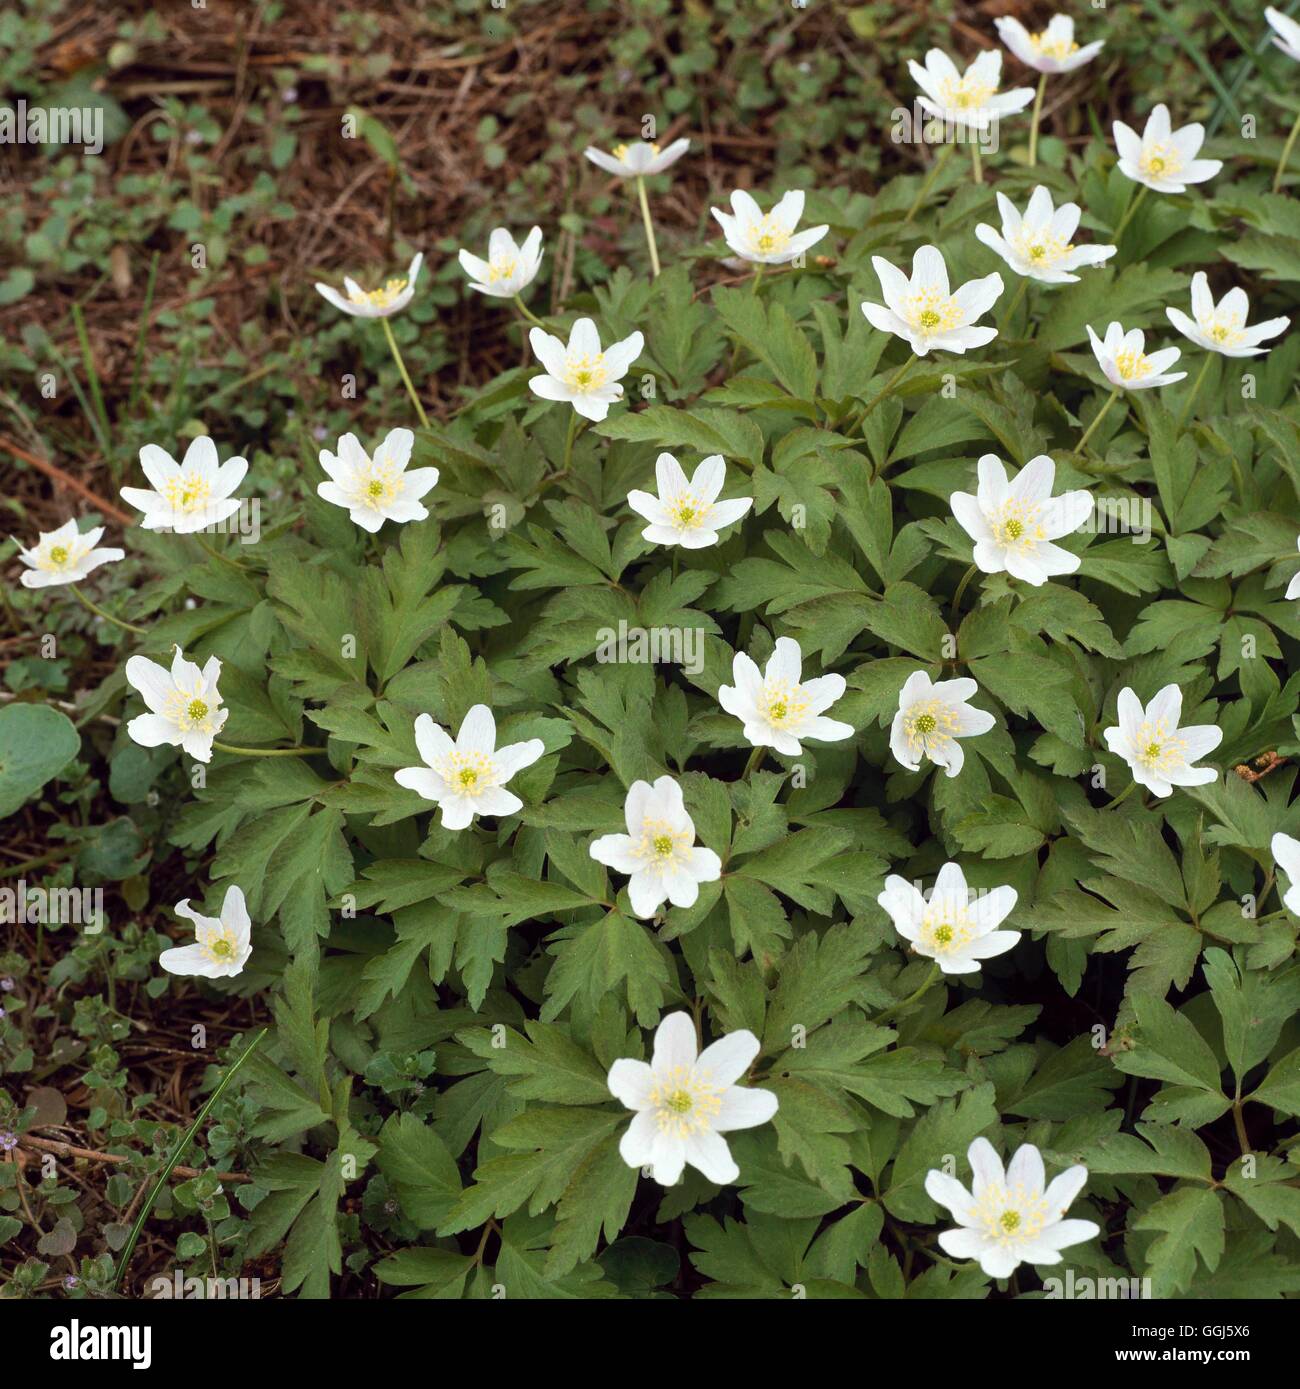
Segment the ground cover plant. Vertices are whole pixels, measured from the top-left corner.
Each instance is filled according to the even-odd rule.
[[[21,10],[3,18],[6,86],[32,106],[99,112],[103,149],[5,141],[0,296],[7,528],[0,746],[0,1283],[5,1297],[200,1296],[218,1278],[268,1297],[743,1298],[1284,1297],[1300,1291],[1300,883],[1297,430],[1300,26],[1248,3],[1048,12],[1021,6],[545,4],[462,2],[433,18],[417,9]]]

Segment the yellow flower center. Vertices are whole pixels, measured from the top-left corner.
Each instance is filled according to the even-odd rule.
[[[949,897],[933,898],[926,905],[919,931],[919,943],[926,946],[935,956],[948,955],[968,945],[976,933],[975,923],[966,907]]]
[[[1032,1241],[1040,1235],[1051,1214],[1041,1192],[1033,1192],[1018,1182],[1013,1188],[998,1183],[985,1187],[976,1205],[973,1222],[989,1238],[1005,1249]]]
[[[489,265],[489,282],[494,283],[510,279],[515,275],[518,268],[518,258],[509,254],[503,254],[493,259]]]
[[[355,504],[375,510],[380,510],[392,504],[399,496],[403,488],[401,471],[391,464],[378,459],[358,468],[352,478],[350,488]]]
[[[1032,551],[1038,543],[1046,539],[1039,517],[1040,508],[1038,504],[1022,502],[1009,498],[989,521],[994,543],[1008,547],[1012,546],[1023,552]]]
[[[914,706],[905,713],[903,720],[903,733],[914,756],[922,752],[941,749],[951,740],[958,721],[951,707],[939,700],[935,699],[921,706]]]
[[[1144,720],[1134,733],[1133,744],[1137,750],[1137,760],[1145,768],[1158,776],[1186,765],[1187,743],[1163,720],[1150,721]]]
[[[203,509],[208,503],[211,496],[211,486],[207,481],[200,477],[182,475],[179,479],[172,479],[166,485],[163,495],[173,509],[187,514]]]
[[[1240,330],[1242,321],[1238,316],[1231,314],[1216,314],[1205,321],[1202,326],[1207,335],[1214,341],[1225,346],[1234,346],[1243,340],[1244,335]]]
[[[1139,163],[1139,169],[1146,175],[1157,178],[1172,178],[1182,169],[1182,160],[1175,146],[1159,143],[1144,147]]]
[[[770,255],[780,253],[789,243],[790,233],[768,213],[749,228],[749,238],[752,249],[757,254]]]
[[[932,714],[924,713],[915,719],[915,725],[916,731],[922,734],[928,734],[934,731],[937,726],[936,718]]]
[[[49,557],[55,566],[61,567],[67,563],[69,556],[69,552],[67,548],[63,546],[53,546],[49,552]]]
[[[223,923],[218,928],[199,941],[200,954],[211,963],[222,964],[231,963],[237,956],[238,946],[233,930]]]
[[[678,525],[684,529],[698,529],[702,527],[709,509],[701,500],[688,492],[675,497],[667,505],[668,510]]]
[[[686,861],[693,837],[676,830],[667,822],[648,820],[642,823],[640,838],[633,852],[650,866],[663,869],[673,868]]]
[[[207,717],[209,710],[208,706],[203,700],[196,698],[190,701],[186,707],[186,716],[192,722],[197,724]]]
[[[598,390],[607,382],[609,374],[603,353],[598,353],[593,356],[585,354],[576,354],[566,357],[566,361],[563,380],[572,390],[581,393]]]
[[[480,752],[462,752],[453,748],[441,770],[444,780],[460,794],[468,796],[478,795],[496,783],[495,768],[490,758]]]
[[[761,702],[761,706],[769,723],[773,725],[788,725],[797,727],[809,712],[810,702],[806,691],[802,685],[791,685],[783,680],[765,681]]]
[[[614,157],[621,161],[626,161],[630,147],[627,143],[622,143],[614,148],[613,153]],[[656,143],[649,143],[649,148],[653,156],[658,156],[660,152],[660,146]]]
[[[914,293],[908,301],[904,317],[911,327],[925,333],[946,332],[962,326],[963,318],[960,308],[952,297],[942,293],[936,287],[929,287]]]
[[[982,107],[995,92],[997,88],[977,81],[967,75],[957,80],[945,79],[940,85],[941,98],[945,106],[961,110],[974,110]]]
[[[1115,359],[1116,369],[1121,378],[1126,381],[1139,380],[1150,374],[1151,366],[1149,358],[1143,353],[1126,351],[1118,354]]]
[[[660,858],[666,858],[672,854],[674,845],[672,837],[668,835],[659,835],[653,841],[655,855]]]
[[[349,301],[355,304],[379,308],[388,308],[400,296],[407,286],[407,279],[403,277],[389,279],[383,287],[368,291],[355,288],[349,293]]]
[[[1077,42],[1063,39],[1048,40],[1046,31],[1030,35],[1030,44],[1033,49],[1047,57],[1057,61],[1062,61],[1078,50],[1079,46]]]
[[[1011,1209],[1004,1211],[1000,1219],[1000,1223],[1003,1229],[1009,1233],[1011,1233],[1018,1229],[1021,1223],[1021,1215],[1019,1211]]]
[[[649,1107],[654,1112],[657,1125],[660,1131],[681,1139],[709,1130],[713,1119],[720,1112],[722,1088],[711,1084],[707,1074],[697,1074],[693,1067],[678,1066],[656,1079],[649,1094]]]
[[[1041,268],[1050,268],[1075,250],[1073,245],[1052,234],[1048,226],[1023,227],[1009,240],[1012,247],[1022,258]]]

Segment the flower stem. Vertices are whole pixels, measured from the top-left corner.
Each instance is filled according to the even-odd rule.
[[[972,564],[967,570],[960,581],[953,599],[950,620],[950,627],[955,626],[962,599],[967,588],[978,572],[978,565]]]
[[[984,180],[981,160],[979,150],[979,141],[971,141],[973,181],[977,184],[983,184]]]
[[[1032,114],[1028,164],[1031,168],[1036,167],[1038,138],[1042,107],[1045,93],[1047,74],[1043,73],[1040,78]]]
[[[74,583],[70,587],[72,592],[79,601],[93,613],[105,620],[125,630],[141,635],[146,634],[147,629],[114,616],[86,597]]]
[[[756,262],[754,275],[751,284],[751,293],[757,296],[765,267],[762,262]]]
[[[312,755],[323,752],[324,748],[296,746],[292,748],[270,749],[248,748],[229,745],[213,739],[212,746],[224,752],[245,756],[301,756]]]
[[[748,782],[752,774],[762,762],[767,748],[763,745],[758,745],[753,748],[742,775],[742,780]]]
[[[905,375],[918,360],[917,354],[913,353],[889,379],[881,390],[868,402],[854,419],[846,433],[850,434],[855,433],[882,400],[890,395]]]
[[[1281,184],[1288,161],[1298,136],[1300,136],[1300,115],[1298,115],[1291,129],[1276,170],[1272,186],[1272,192],[1276,194],[1280,191]]]
[[[567,432],[561,472],[567,474],[570,468],[573,449],[579,429],[579,417],[576,409],[571,409]]]
[[[638,196],[643,219],[652,268],[652,278],[657,278],[660,273],[660,263],[658,255],[655,234],[647,197],[643,176],[638,175],[636,180]]]
[[[1192,389],[1180,415],[1178,423],[1180,430],[1185,426],[1191,413],[1192,408],[1211,363],[1212,355],[1207,352],[1202,366],[1194,381]]]
[[[430,428],[429,421],[411,380],[388,319],[382,318],[381,323],[392,354],[421,424],[424,429]]]
[[[1021,277],[1016,291],[1002,317],[1000,328],[1005,332],[1009,327],[1016,310],[1027,291],[1029,281],[1028,277]]]
[[[1148,191],[1148,187],[1144,184],[1140,188],[1135,197],[1132,198],[1120,222],[1112,233],[1117,244],[1121,235],[1141,204]]]
[[[1111,406],[1120,394],[1120,389],[1115,387],[1106,401],[1085,431],[1074,451],[1078,454],[1082,454],[1090,438]]]
[[[900,229],[910,223],[920,208],[940,173],[953,153],[954,145],[948,142],[931,163],[931,167],[903,221],[900,225]]]
[[[896,1005],[872,1020],[873,1025],[878,1025],[886,1019],[904,1010],[919,999],[930,988],[940,975],[940,966],[935,962],[923,983],[911,994]]]
[[[210,556],[242,572],[244,567],[241,562],[231,558],[208,543],[196,532],[194,537],[199,546]]]
[[[1100,808],[1104,810],[1112,808],[1122,802],[1133,790],[1137,783],[1136,781],[1131,781],[1125,789]]]
[[[523,316],[534,325],[546,331],[546,325],[543,321],[530,311],[524,303],[520,294],[514,295],[514,302]]]

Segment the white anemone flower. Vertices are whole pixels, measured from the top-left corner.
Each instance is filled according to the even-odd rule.
[[[651,1178],[665,1187],[677,1184],[687,1163],[717,1185],[733,1184],[740,1174],[723,1134],[764,1124],[776,1114],[779,1100],[771,1091],[737,1085],[760,1051],[759,1039],[746,1029],[730,1033],[698,1052],[694,1021],[688,1013],[678,1011],[663,1018],[656,1031],[651,1063],[624,1057],[614,1062],[607,1077],[609,1092],[635,1114],[619,1145],[620,1155],[630,1168],[648,1167]]]
[[[731,214],[712,207],[711,213],[722,229],[725,240],[732,251],[744,261],[766,265],[786,264],[798,258],[825,236],[829,225],[823,224],[795,232],[804,209],[805,193],[799,190],[787,191],[766,215],[748,192],[738,189],[731,194]]]
[[[1019,20],[1009,17],[995,18],[993,22],[1000,38],[1009,51],[1025,65],[1042,74],[1052,75],[1071,72],[1093,60],[1104,47],[1104,41],[1096,41],[1081,47],[1074,39],[1074,19],[1057,13],[1041,32],[1031,33]]]
[[[219,465],[216,445],[208,435],[193,439],[179,465],[164,449],[151,444],[142,447],[139,455],[142,469],[153,490],[125,487],[119,490],[123,499],[144,513],[142,524],[146,530],[169,530],[176,533],[193,533],[219,524],[239,511],[240,500],[231,495],[246,475],[248,465],[244,457],[232,457]]]
[[[592,842],[588,851],[593,859],[629,877],[628,891],[633,913],[640,918],[651,918],[666,900],[679,907],[691,907],[697,902],[700,883],[719,880],[722,861],[712,849],[695,846],[695,826],[684,805],[681,788],[672,777],[664,775],[651,784],[640,779],[630,786],[625,803],[625,818],[628,834],[605,834]]]
[[[972,1188],[969,1192],[957,1179],[933,1168],[925,1178],[925,1192],[952,1215],[960,1228],[939,1233],[938,1244],[950,1257],[976,1259],[985,1274],[996,1279],[1008,1278],[1020,1263],[1051,1265],[1062,1262],[1061,1250],[1099,1235],[1100,1227],[1092,1220],[1063,1218],[1087,1181],[1088,1171],[1083,1165],[1072,1165],[1048,1183],[1041,1154],[1033,1144],[1020,1145],[1006,1170],[989,1141],[981,1136],[970,1145],[967,1156],[972,1172]]]
[[[216,656],[210,657],[202,668],[184,658],[181,648],[176,646],[170,670],[140,655],[132,656],[125,665],[126,681],[141,694],[149,711],[130,720],[127,725],[128,736],[143,747],[179,746],[189,755],[204,763],[211,760],[213,741],[226,722],[229,711],[221,706],[221,697],[217,687],[222,663]]]
[[[1023,216],[1003,193],[995,194],[1003,223],[1000,234],[987,224],[981,223],[974,228],[976,237],[998,254],[1017,275],[1045,283],[1075,283],[1080,277],[1070,272],[1080,267],[1100,265],[1117,252],[1114,245],[1074,245],[1071,241],[1080,221],[1081,212],[1078,204],[1066,202],[1054,210],[1051,193],[1040,184],[1033,191]]]
[[[1170,795],[1174,787],[1206,784],[1217,780],[1217,769],[1191,765],[1218,747],[1224,734],[1217,725],[1179,726],[1182,709],[1182,691],[1177,684],[1168,684],[1144,707],[1131,687],[1121,689],[1117,702],[1118,725],[1104,730],[1104,736],[1110,751],[1128,763],[1135,781],[1161,798]]]
[[[317,282],[314,288],[333,306],[346,314],[362,318],[386,318],[396,314],[406,307],[413,297],[417,278],[422,265],[423,253],[418,253],[413,257],[405,277],[391,277],[382,287],[368,291],[362,289],[354,280],[344,277],[346,298],[331,286]]]
[[[317,492],[327,502],[348,509],[351,521],[368,532],[377,532],[386,520],[402,523],[427,519],[429,512],[420,500],[437,484],[440,474],[436,466],[407,471],[415,436],[410,429],[398,428],[390,431],[370,457],[355,436],[349,433],[340,437],[337,456],[327,450],[320,451],[320,463],[330,480],[318,484]]]
[[[642,538],[653,543],[695,550],[719,543],[719,531],[743,517],[753,505],[753,498],[717,500],[725,481],[725,464],[722,455],[712,455],[702,460],[689,481],[675,456],[665,452],[659,455],[656,464],[658,496],[636,489],[629,491],[627,500],[630,508],[650,523],[642,532]]]
[[[1113,132],[1118,155],[1118,167],[1125,176],[1158,193],[1183,193],[1189,184],[1201,183],[1214,177],[1222,168],[1222,161],[1200,159],[1196,157],[1204,141],[1204,127],[1197,122],[1172,131],[1168,108],[1162,103],[1154,107],[1140,136],[1124,122],[1113,122]]]
[[[1285,595],[1288,600],[1300,597],[1300,570],[1290,579]],[[1297,549],[1300,550],[1300,536],[1297,539]]]
[[[81,582],[93,570],[106,563],[119,561],[124,558],[124,551],[116,548],[96,548],[106,528],[97,526],[83,534],[79,533],[76,519],[71,519],[52,533],[39,533],[37,543],[28,550],[19,545],[18,559],[26,566],[20,580],[23,586],[33,589]]]
[[[172,974],[212,978],[237,976],[251,955],[251,922],[242,890],[233,883],[226,891],[219,918],[211,918],[193,910],[187,898],[175,905],[174,912],[194,923],[196,939],[195,944],[163,950],[159,958],[159,965]]]
[[[592,319],[582,317],[573,324],[567,346],[558,338],[536,327],[531,330],[529,339],[534,352],[547,374],[530,378],[529,385],[534,393],[545,399],[570,403],[578,414],[592,421],[600,421],[606,418],[611,403],[623,397],[623,387],[619,383],[641,352],[644,344],[643,335],[638,331],[602,350],[598,332]]]
[[[986,129],[1004,117],[1021,111],[1034,100],[1034,88],[1017,88],[1004,93],[997,92],[1001,79],[1002,55],[998,49],[985,50],[961,73],[943,50],[935,48],[927,52],[924,65],[912,60],[908,63],[909,71],[923,95],[917,100],[924,111],[951,124],[977,130]]]
[[[1172,325],[1198,347],[1229,357],[1240,358],[1263,354],[1270,350],[1259,343],[1285,331],[1291,321],[1286,317],[1278,317],[1251,327],[1246,326],[1250,305],[1245,291],[1238,287],[1229,290],[1216,306],[1205,272],[1196,272],[1191,283],[1192,319],[1172,306],[1165,310]]]
[[[592,146],[584,150],[585,157],[604,171],[621,178],[633,178],[644,177],[664,172],[689,150],[690,142],[689,138],[679,138],[662,150],[657,143],[640,141],[617,145],[611,154]]]
[[[1089,324],[1087,330],[1094,355],[1105,377],[1116,389],[1125,391],[1161,387],[1185,379],[1187,372],[1167,373],[1167,369],[1180,359],[1180,348],[1172,347],[1153,352],[1148,356],[1145,352],[1145,336],[1141,329],[1133,329],[1126,333],[1118,322],[1111,322],[1107,328],[1105,338],[1101,340]]]
[[[1081,557],[1049,542],[1080,529],[1092,512],[1094,498],[1085,490],[1076,490],[1052,497],[1055,465],[1049,455],[1034,456],[1010,483],[1003,462],[994,454],[985,454],[977,464],[978,485],[976,495],[955,491],[949,499],[954,516],[974,542],[974,563],[984,573],[1004,572],[1038,587],[1055,575],[1073,573],[1080,567]]]
[[[923,756],[945,769],[949,777],[957,776],[964,764],[964,751],[957,739],[983,734],[994,727],[996,721],[990,713],[971,706],[968,701],[979,690],[976,681],[967,677],[934,683],[926,671],[920,670],[910,675],[900,691],[899,708],[891,724],[890,747],[895,759],[909,771],[918,771]]]
[[[919,357],[936,350],[959,353],[988,344],[999,334],[997,328],[973,326],[978,318],[992,307],[1005,287],[999,273],[970,281],[950,293],[948,272],[941,252],[930,244],[916,250],[910,278],[881,257],[873,255],[872,262],[880,281],[885,306],[864,302],[861,310],[874,328],[904,338]]]
[[[427,714],[418,715],[414,727],[417,748],[426,765],[402,768],[393,775],[398,784],[441,806],[441,827],[451,831],[465,830],[478,815],[508,816],[523,808],[522,800],[504,786],[516,773],[536,762],[544,753],[544,743],[537,738],[496,748],[496,728],[493,714],[487,705],[477,704],[468,711],[455,740]]]
[[[1283,906],[1294,915],[1300,916],[1300,840],[1280,832],[1274,834],[1271,841],[1271,849],[1277,868],[1284,873],[1291,883],[1290,887],[1282,897]]]
[[[1267,22],[1273,30],[1272,42],[1292,60],[1300,62],[1300,23],[1271,6],[1265,8],[1264,14]]]
[[[900,937],[909,942],[917,954],[933,960],[943,974],[967,974],[979,971],[982,961],[1012,950],[1021,936],[1018,931],[997,929],[1015,907],[1019,896],[1014,888],[1006,885],[972,895],[959,864],[950,861],[940,868],[928,899],[914,884],[897,875],[890,875],[876,901],[889,914]]]
[[[520,247],[506,228],[498,227],[490,233],[487,260],[479,259],[463,248],[459,252],[459,263],[471,282],[473,290],[492,297],[512,298],[533,282],[539,271],[543,255],[541,228],[534,226]]]
[[[763,672],[746,653],[736,652],[733,661],[733,686],[720,686],[717,699],[725,711],[743,721],[745,737],[753,747],[766,746],[791,757],[802,753],[801,738],[833,743],[853,736],[853,726],[824,716],[824,711],[844,695],[846,684],[844,677],[836,673],[804,681],[801,677],[802,652],[798,642],[788,637],[779,637]]]

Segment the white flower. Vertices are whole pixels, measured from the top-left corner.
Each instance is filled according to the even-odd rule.
[[[545,399],[571,403],[576,412],[589,420],[600,421],[606,417],[611,402],[623,398],[623,388],[619,383],[641,352],[644,344],[643,335],[638,331],[602,351],[598,332],[592,319],[580,318],[572,325],[568,344],[536,327],[530,331],[530,344],[547,374],[531,378],[529,384],[534,393]]]
[[[346,314],[363,318],[385,318],[400,312],[412,300],[415,285],[422,263],[422,253],[417,253],[412,260],[405,277],[390,278],[382,287],[366,292],[353,280],[345,277],[344,284],[347,295],[346,299],[333,287],[317,282],[314,287],[329,303]]]
[[[661,776],[652,784],[638,780],[629,789],[624,807],[628,834],[606,834],[593,841],[589,850],[591,858],[629,877],[628,890],[633,913],[642,919],[652,917],[666,899],[676,906],[689,907],[697,902],[700,882],[714,882],[721,876],[721,862],[714,850],[695,846],[695,826],[684,805],[681,788],[671,776]]]
[[[1046,187],[1039,185],[1033,191],[1023,216],[1003,193],[996,194],[1003,225],[1000,236],[989,224],[980,223],[975,228],[976,237],[1000,256],[1016,274],[1046,283],[1074,283],[1080,278],[1070,272],[1082,266],[1099,265],[1117,253],[1114,245],[1073,245],[1070,240],[1078,226],[1081,214],[1078,204],[1066,203],[1054,210],[1051,195]]]
[[[487,261],[480,259],[464,249],[459,250],[459,264],[471,280],[471,289],[493,297],[512,298],[533,282],[540,268],[543,253],[541,228],[533,226],[522,246],[518,246],[506,228],[496,228],[490,234]]]
[[[722,685],[717,692],[722,709],[743,721],[745,736],[752,746],[769,746],[783,754],[794,756],[802,753],[800,739],[809,738],[824,742],[839,741],[854,735],[852,725],[825,717],[823,712],[844,695],[846,683],[841,675],[831,674],[800,683],[802,654],[798,641],[780,636],[763,672],[744,652],[736,652],[733,661],[733,686]]]
[[[222,663],[216,656],[210,657],[202,669],[185,658],[177,645],[170,670],[142,656],[132,656],[125,665],[126,681],[140,693],[150,712],[129,720],[127,731],[132,740],[146,748],[164,745],[177,746],[201,762],[210,762],[213,740],[225,724],[229,711],[222,707],[217,685]]]
[[[1282,897],[1283,906],[1294,915],[1300,916],[1300,840],[1283,833],[1274,833],[1271,842],[1271,849],[1277,868],[1284,872],[1292,885]]]
[[[377,532],[386,519],[399,523],[426,519],[429,513],[420,499],[436,485],[440,474],[436,466],[406,471],[414,441],[412,430],[398,427],[390,431],[374,452],[373,458],[367,454],[356,437],[351,432],[340,437],[337,456],[327,450],[320,451],[320,464],[331,480],[317,484],[317,492],[325,501],[348,509],[352,521],[370,533]]]
[[[174,909],[177,915],[189,918],[195,925],[196,944],[165,949],[158,961],[164,970],[177,975],[195,975],[209,978],[238,976],[251,954],[251,923],[242,889],[232,884],[226,891],[219,920],[204,916],[190,908],[188,898],[177,903]]]
[[[1118,725],[1104,730],[1104,736],[1110,751],[1128,763],[1135,781],[1161,798],[1170,795],[1174,786],[1200,785],[1215,781],[1218,774],[1215,769],[1193,767],[1192,763],[1214,750],[1222,741],[1223,731],[1215,725],[1179,726],[1182,707],[1182,692],[1178,685],[1170,684],[1161,689],[1145,708],[1130,687],[1121,688],[1117,702]]]
[[[1157,192],[1178,193],[1186,191],[1186,186],[1213,178],[1222,168],[1222,161],[1195,158],[1204,141],[1204,128],[1199,122],[1172,131],[1168,109],[1163,103],[1154,106],[1140,138],[1125,122],[1113,122],[1113,131],[1119,159],[1118,167],[1125,176]]]
[[[998,1279],[1009,1277],[1021,1261],[1042,1266],[1061,1263],[1061,1250],[1097,1236],[1101,1228],[1091,1220],[1063,1218],[1089,1176],[1084,1165],[1071,1166],[1047,1184],[1041,1152],[1032,1143],[1019,1146],[1006,1171],[989,1141],[981,1136],[970,1145],[967,1156],[974,1176],[970,1192],[956,1179],[935,1168],[926,1173],[925,1192],[954,1217],[960,1228],[939,1233],[938,1244],[952,1258],[975,1258],[986,1275]]]
[[[1245,326],[1249,311],[1249,301],[1245,291],[1238,287],[1231,289],[1216,306],[1205,272],[1196,272],[1191,283],[1192,319],[1173,307],[1165,309],[1169,320],[1190,341],[1206,350],[1237,358],[1263,354],[1270,350],[1257,344],[1286,330],[1290,320],[1286,317],[1278,317],[1249,328]]]
[[[1001,94],[997,91],[1001,78],[1002,53],[995,49],[983,51],[961,74],[943,50],[934,48],[926,54],[924,67],[914,60],[909,60],[909,71],[923,94],[918,100],[925,111],[951,124],[979,130],[985,129],[1003,117],[1021,111],[1034,100],[1034,88],[1019,88]]]
[[[915,885],[898,875],[890,875],[876,901],[889,914],[899,935],[910,943],[917,954],[934,960],[944,974],[966,974],[978,971],[983,960],[1005,953],[1018,943],[1020,932],[996,929],[1016,905],[1018,894],[1014,888],[1004,885],[986,892],[976,892],[974,902],[959,864],[949,861],[940,869],[928,900]]]
[[[940,251],[928,244],[915,251],[911,279],[880,256],[871,258],[881,284],[885,306],[864,302],[861,307],[872,327],[904,338],[919,357],[935,349],[960,353],[985,345],[997,336],[997,328],[970,326],[994,304],[1003,291],[1003,281],[998,273],[966,283],[950,294],[947,268]]]
[[[426,765],[403,768],[394,774],[398,784],[441,806],[442,828],[457,831],[467,828],[477,815],[507,816],[521,809],[524,803],[504,786],[516,773],[536,762],[544,754],[544,743],[536,738],[497,749],[495,719],[487,705],[477,704],[468,711],[455,741],[427,714],[420,714],[414,725],[417,748]]]
[[[1300,63],[1300,23],[1272,7],[1266,7],[1264,14],[1269,25],[1275,31],[1272,40],[1287,56]]]
[[[124,551],[116,548],[96,548],[105,528],[100,525],[81,535],[78,531],[77,520],[71,519],[52,533],[40,533],[36,544],[30,549],[24,549],[19,541],[19,559],[27,567],[21,576],[21,584],[29,589],[81,582],[92,571],[104,563],[119,561],[124,557]]]
[[[718,543],[720,529],[740,519],[753,504],[752,498],[717,501],[725,480],[725,464],[721,455],[712,455],[702,460],[689,481],[675,457],[666,452],[659,454],[656,464],[658,496],[634,489],[628,493],[628,505],[651,524],[641,532],[643,539],[657,544],[682,546],[688,549],[704,548]]]
[[[1055,575],[1072,573],[1080,567],[1080,557],[1049,542],[1076,531],[1092,512],[1093,499],[1085,489],[1052,496],[1055,464],[1047,454],[1033,457],[1009,484],[1004,464],[992,453],[978,459],[978,493],[953,492],[950,501],[954,517],[975,543],[973,559],[983,573],[1005,572],[1037,587]]]
[[[728,246],[745,261],[758,264],[784,264],[796,259],[824,237],[829,227],[823,224],[796,233],[796,227],[803,213],[805,194],[799,190],[787,191],[769,213],[764,214],[749,192],[737,189],[731,195],[732,214],[716,208],[710,210],[721,227]]]
[[[1104,47],[1104,41],[1095,41],[1081,48],[1074,40],[1074,22],[1072,18],[1058,14],[1053,17],[1043,31],[1031,34],[1020,21],[1009,17],[994,18],[994,24],[1002,43],[1022,62],[1039,73],[1058,74],[1073,71],[1091,61]]]
[[[970,677],[932,683],[928,674],[922,670],[910,675],[901,690],[898,710],[891,725],[890,746],[895,758],[909,771],[918,771],[923,755],[944,769],[949,777],[956,776],[964,764],[964,752],[957,739],[981,734],[990,730],[996,721],[992,715],[967,703],[979,687]]]
[[[779,1105],[772,1091],[736,1085],[758,1055],[761,1043],[746,1029],[728,1034],[698,1053],[695,1026],[689,1013],[677,1012],[663,1018],[656,1031],[651,1063],[628,1058],[618,1059],[609,1070],[607,1084],[612,1095],[636,1113],[619,1143],[619,1152],[630,1168],[649,1167],[652,1179],[664,1186],[674,1186],[688,1163],[717,1186],[735,1182],[740,1175],[723,1133],[754,1127],[771,1120]]]
[[[147,445],[140,449],[140,464],[153,490],[126,487],[120,488],[120,496],[145,514],[142,523],[147,530],[168,530],[178,533],[193,533],[218,524],[238,511],[241,501],[231,495],[247,473],[247,461],[241,457],[233,457],[219,465],[216,445],[207,435],[194,439],[189,445],[179,466],[166,451],[156,445]]]
[[[1137,328],[1126,333],[1118,322],[1108,324],[1104,340],[1099,338],[1089,324],[1087,330],[1094,355],[1106,379],[1114,386],[1122,390],[1136,390],[1163,386],[1185,379],[1187,372],[1164,374],[1181,356],[1180,348],[1172,347],[1157,351],[1148,356],[1144,352],[1144,333]]]
[[[1298,572],[1292,576],[1285,594],[1286,599],[1294,599],[1300,596],[1300,571],[1296,571]],[[1300,550],[1300,536],[1297,539],[1297,549]]]
[[[659,144],[640,141],[616,146],[611,154],[590,146],[584,152],[586,158],[605,171],[621,178],[642,177],[663,172],[684,155],[691,145],[688,138],[680,138],[661,151]]]

